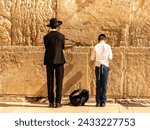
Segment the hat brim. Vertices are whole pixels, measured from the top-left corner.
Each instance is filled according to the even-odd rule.
[[[57,27],[61,25],[62,23],[62,21],[56,21],[58,22],[54,25],[49,24],[45,26],[49,27]]]

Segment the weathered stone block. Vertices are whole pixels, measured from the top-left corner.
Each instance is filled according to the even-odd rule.
[[[32,97],[47,96],[46,72],[45,67],[43,64],[43,61],[44,51],[43,47],[2,47],[1,52],[2,67],[3,71],[1,75],[2,77],[3,85],[2,87],[4,96],[9,94],[14,95],[20,95]],[[77,88],[85,88],[89,89],[88,82],[88,72],[87,68],[88,64],[87,61],[87,57],[88,57],[86,53],[76,53],[68,52],[70,53],[66,53],[66,58],[67,62],[65,65],[65,73],[64,82],[63,87],[64,85],[63,91],[63,95],[69,95],[71,91]]]
[[[38,52],[32,48],[30,49],[29,47],[28,50],[29,51],[25,51],[27,48],[24,48],[20,49],[16,47],[15,47],[10,48],[11,52],[3,51],[2,56],[2,71],[3,69],[1,76],[2,74],[3,90],[3,94],[8,94],[32,96],[45,96],[46,90],[45,69],[43,65],[43,53],[39,52],[41,51]],[[15,51],[22,51],[21,53],[17,52]],[[5,47],[4,50],[6,49]]]
[[[2,87],[2,53],[0,51],[0,94],[3,94]],[[1,46],[0,49],[1,51]]]
[[[12,23],[11,14],[10,9],[11,11],[11,6],[12,2],[9,0],[1,0],[0,3],[0,45],[11,45],[11,27]]]
[[[35,0],[37,1],[21,0],[14,1],[6,0],[1,0],[0,3],[0,44],[3,45],[41,45],[43,42],[43,37],[45,33],[50,29],[45,26],[49,23],[49,19],[52,17],[55,17],[55,13],[54,10],[56,10],[56,1],[52,0]]]
[[[113,48],[113,59],[114,60],[110,61],[110,68],[108,82],[108,96],[114,98],[121,97],[121,98],[123,97],[124,83],[123,85],[124,77],[124,55],[125,49],[123,48]],[[90,90],[92,96],[96,95],[95,94],[96,86],[95,69],[95,65],[90,63],[89,61],[89,64],[90,68],[88,72],[89,72],[89,80],[90,78],[89,82],[90,86],[91,90],[90,88],[91,92]]]
[[[110,65],[109,69],[110,67],[108,82],[108,96],[118,98],[116,97],[120,97],[123,98],[124,86],[123,87],[124,83],[123,85],[124,81],[124,55],[125,49],[123,48],[113,48],[113,59],[114,60],[110,61]]]
[[[129,0],[123,1],[125,0],[70,0],[64,0],[58,2],[58,18],[63,20],[62,33],[63,31],[66,35],[66,39],[68,44],[79,45],[91,45],[97,42],[97,37],[99,33],[104,33],[108,35],[109,39],[111,45],[116,46],[150,46],[150,40],[149,33],[150,35],[149,20],[150,22],[149,13],[150,9],[148,8],[149,2],[147,1],[138,0],[134,1]]]
[[[126,93],[127,97],[140,97],[138,98],[150,97],[150,48],[130,48],[132,49],[127,49],[126,55],[125,56],[126,60],[125,67],[125,83]]]
[[[47,23],[49,22],[49,18],[51,18],[54,14],[52,6],[52,0],[47,0],[29,1],[20,0],[12,3],[12,8],[11,15],[13,20],[12,25],[12,45],[41,45],[43,42],[43,37],[45,33],[46,32],[47,32],[49,28],[46,27]]]
[[[123,88],[124,78],[124,58],[125,48],[113,48],[113,59],[110,63],[110,69],[108,83],[108,96],[111,97],[115,97],[115,98],[119,97],[123,97],[123,93],[124,87]],[[90,58],[91,52],[91,48],[89,47],[77,47],[73,48],[74,53],[77,53],[82,52],[86,53],[88,57],[87,56],[88,62],[87,60],[88,79],[87,78],[88,82],[89,88],[88,90],[90,91],[90,95],[93,96],[95,95],[96,86],[95,81],[95,67],[94,63],[91,62]]]
[[[89,91],[88,78],[88,55],[86,53],[82,52],[83,53],[77,52],[70,52],[65,54],[66,56],[67,63],[65,65],[64,83],[63,86],[63,95],[68,95],[74,90],[79,88],[84,89],[88,89]]]

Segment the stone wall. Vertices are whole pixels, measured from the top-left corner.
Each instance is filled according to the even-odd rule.
[[[112,61],[110,64],[110,71],[108,87],[108,94],[110,98],[150,98],[150,18],[149,14],[150,10],[150,2],[147,0],[1,0],[0,3],[0,95],[10,95],[28,97],[47,97],[45,66],[43,64],[43,55],[44,51],[43,42],[43,36],[50,30],[45,26],[51,17],[56,17],[64,23],[60,26],[59,31],[65,34],[66,47],[71,47],[65,50],[65,56],[67,60],[65,67],[65,74],[63,87],[63,96],[67,96],[72,91],[76,88],[86,88],[90,90],[91,97],[94,97],[95,93],[95,83],[94,66],[90,60],[91,47],[96,44],[99,33],[105,33],[108,37],[108,42],[112,47],[114,56]]]

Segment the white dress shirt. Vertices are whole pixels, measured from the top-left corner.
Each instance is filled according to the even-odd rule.
[[[103,39],[101,42],[94,46],[94,47],[91,54],[91,60],[94,61],[95,59],[95,66],[101,67],[100,66],[100,65],[104,65],[108,67],[109,67],[109,60],[113,59],[112,58],[112,53],[111,46],[109,44],[105,43],[105,42]]]

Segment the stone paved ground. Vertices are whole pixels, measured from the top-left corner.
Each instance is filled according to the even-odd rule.
[[[44,103],[42,104],[38,103],[38,104],[33,103],[29,103],[13,102],[0,102],[0,113],[150,113],[150,105],[148,104],[129,104],[127,105],[115,103],[107,103],[106,107],[97,107],[96,108],[95,103],[88,103],[84,106],[77,107],[71,106],[64,104],[63,103],[63,107],[59,108],[50,108],[49,109],[48,104]]]

